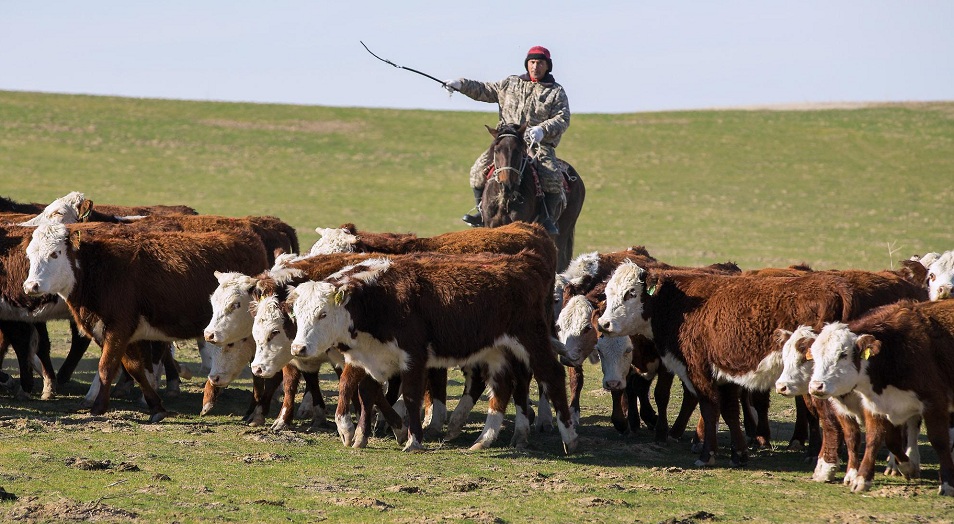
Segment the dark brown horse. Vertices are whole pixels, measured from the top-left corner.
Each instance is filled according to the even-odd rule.
[[[484,187],[481,209],[483,224],[487,227],[498,227],[516,221],[539,222],[543,209],[542,194],[538,192],[538,183],[534,172],[536,168],[524,140],[526,125],[500,124],[497,129],[487,128],[494,138],[491,148],[493,155],[493,167]],[[563,210],[548,210],[552,214],[558,214],[557,225],[560,232],[553,238],[558,251],[557,273],[563,271],[571,260],[573,248],[575,225],[581,211],[585,195],[584,183],[573,167],[567,164],[568,170],[565,179],[566,205]]]

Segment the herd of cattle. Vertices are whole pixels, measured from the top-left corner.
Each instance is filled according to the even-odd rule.
[[[33,369],[43,376],[42,399],[54,397],[56,385],[66,383],[92,339],[102,348],[98,372],[84,402],[94,415],[107,412],[112,384],[122,370],[138,383],[154,423],[167,416],[157,389],[162,371],[173,389],[178,371],[170,342],[196,338],[209,373],[200,413],[212,410],[219,392],[251,365],[254,397],[244,420],[262,426],[274,393],[283,388],[283,403],[272,429],[287,429],[295,416],[321,423],[326,413],[317,373],[326,362],[339,374],[339,397],[334,419],[344,446],[365,447],[376,412],[407,451],[422,449],[425,438],[457,438],[478,398],[489,388],[489,406],[484,427],[471,449],[487,448],[498,438],[511,397],[516,411],[512,446],[526,447],[531,428],[558,428],[566,454],[576,449],[584,360],[598,356],[613,400],[612,425],[625,434],[645,423],[661,442],[681,436],[697,406],[702,416],[694,434],[701,467],[715,464],[718,418],[729,428],[731,463],[745,465],[749,443],[769,444],[768,403],[771,389],[794,399],[797,415],[792,443],[819,452],[813,479],[828,482],[835,478],[842,443],[848,451],[846,482],[853,491],[869,490],[882,444],[890,453],[888,473],[919,477],[918,439],[922,422],[940,463],[940,494],[954,497],[954,313],[954,251],[927,254],[886,271],[815,271],[805,265],[744,271],[731,262],[701,267],[675,267],[655,259],[644,247],[581,255],[559,268],[555,246],[541,226],[519,222],[493,229],[480,228],[428,237],[359,231],[353,225],[317,230],[322,237],[302,256],[294,228],[271,216],[232,218],[199,214],[188,206],[100,206],[74,192],[47,205],[0,199],[0,327],[4,350],[12,345],[19,364],[19,383],[0,371],[0,384],[24,395],[35,394]],[[74,333],[70,351],[58,373],[53,370],[46,321],[68,319]],[[446,410],[447,369],[457,366],[466,378],[463,395],[451,414]],[[683,405],[671,426],[666,415],[675,375],[684,386]],[[540,391],[536,412],[530,407],[531,379]],[[294,399],[303,378],[306,393],[296,413]],[[655,411],[648,395],[654,379]]]

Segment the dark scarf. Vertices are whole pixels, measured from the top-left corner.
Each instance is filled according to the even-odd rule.
[[[536,82],[548,88],[550,88],[556,83],[554,78],[549,72],[542,78]],[[520,79],[526,81],[531,82],[533,81],[528,73],[525,73],[519,76]]]

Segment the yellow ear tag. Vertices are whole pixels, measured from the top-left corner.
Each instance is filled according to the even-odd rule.
[[[647,290],[647,294],[651,296],[655,294],[656,290],[656,286],[654,285]]]
[[[870,346],[865,348],[862,354],[862,358],[865,360],[869,360],[872,354],[871,348]]]
[[[805,357],[807,361],[809,361],[813,360],[813,356],[810,349],[809,348],[806,352]]]
[[[333,299],[336,306],[340,306],[343,302],[345,297],[345,292],[342,290],[338,290],[335,294]]]

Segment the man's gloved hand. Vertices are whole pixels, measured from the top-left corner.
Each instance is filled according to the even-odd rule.
[[[540,143],[544,136],[544,132],[541,126],[534,126],[527,129],[525,133],[525,140],[529,143]]]
[[[454,91],[459,91],[462,86],[462,83],[460,79],[455,79],[453,80],[449,80],[444,82],[444,89],[451,93],[456,92]]]

